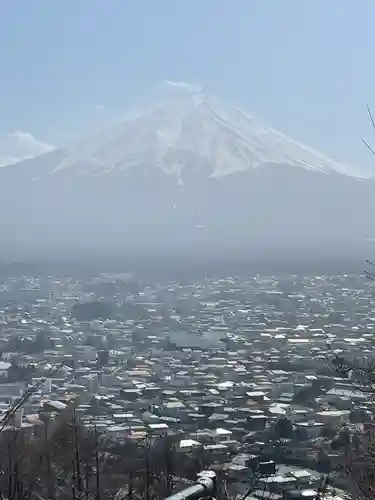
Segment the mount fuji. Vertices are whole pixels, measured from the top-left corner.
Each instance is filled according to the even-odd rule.
[[[47,249],[64,252],[72,249],[152,254],[205,253],[212,255],[235,252],[347,252],[373,236],[372,215],[375,211],[375,182],[356,169],[329,158],[293,140],[237,108],[226,108],[196,87],[181,83],[169,82],[159,88],[152,100],[140,110],[126,116],[100,134],[85,137],[70,149],[56,149],[40,156],[0,168],[0,229],[4,246],[15,251]]]

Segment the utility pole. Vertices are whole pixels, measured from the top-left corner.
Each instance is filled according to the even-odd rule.
[[[95,435],[95,457],[96,477],[96,500],[101,500],[100,495],[100,472],[99,468],[100,466],[99,461],[98,440],[98,436],[96,424],[94,429]]]
[[[74,473],[75,481],[73,481],[74,486],[74,490],[76,490],[77,490],[79,498],[81,498],[83,492],[82,489],[82,480],[80,467],[79,444],[77,440],[77,432],[76,413],[76,409],[74,406],[73,413],[73,442],[75,457],[75,462]],[[75,500],[75,491],[74,491],[74,495],[73,500]]]
[[[149,437],[147,434],[145,444],[145,500],[150,500],[150,480],[149,459]]]

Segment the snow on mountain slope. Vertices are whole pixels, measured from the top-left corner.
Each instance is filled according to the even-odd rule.
[[[295,141],[244,112],[238,109],[225,109],[212,98],[204,94],[199,88],[183,83],[167,82],[151,104],[139,112],[125,117],[102,134],[84,139],[72,150],[67,158],[56,167],[55,172],[76,167],[82,173],[92,172],[98,175],[104,175],[112,171],[127,169],[143,164],[156,167],[175,177],[182,183],[183,176],[191,170],[206,177],[219,178],[237,172],[257,168],[267,164],[295,166],[328,174],[334,172],[354,177],[365,178],[365,174],[331,159]]]
[[[358,173],[292,140],[236,108],[227,110],[198,89],[182,84],[168,83],[138,112],[128,116],[102,134],[84,139],[71,151],[57,150],[39,157],[0,169],[0,233],[10,252],[33,248],[37,253],[52,249],[62,255],[68,250],[85,252],[114,251],[139,256],[204,254],[208,256],[247,254],[263,256],[265,252],[283,252],[288,256],[310,255],[318,252],[342,255],[356,247],[361,253],[364,240],[374,235],[372,215],[375,211],[375,181],[358,182]]]
[[[17,163],[23,160],[33,158],[51,151],[56,148],[50,144],[42,142],[36,139],[29,133],[18,131],[8,134],[4,137],[0,139],[0,167]]]

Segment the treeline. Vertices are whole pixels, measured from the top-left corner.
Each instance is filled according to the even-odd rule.
[[[5,428],[0,435],[0,499],[17,500],[46,499],[59,500],[104,500],[116,498],[116,500],[135,499],[161,499],[185,486],[189,480],[194,480],[198,472],[209,465],[210,457],[201,450],[188,454],[180,452],[178,448],[179,439],[171,437],[156,438],[146,437],[140,441],[109,439],[100,434],[92,423],[90,430],[74,417],[70,422],[62,422],[52,436],[48,429],[49,421],[36,427],[36,434],[29,434],[30,428]]]

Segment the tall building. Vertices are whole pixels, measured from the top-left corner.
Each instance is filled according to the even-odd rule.
[[[109,363],[109,350],[106,350],[102,349],[97,352],[97,362],[100,367],[105,366],[107,366]]]

